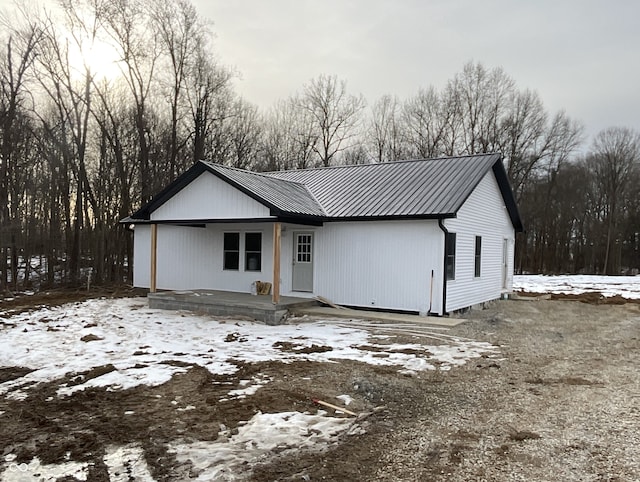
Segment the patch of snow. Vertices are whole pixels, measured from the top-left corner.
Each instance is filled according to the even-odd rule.
[[[260,374],[249,380],[240,380],[239,385],[247,388],[237,389],[229,391],[227,395],[233,399],[241,399],[254,394],[264,385],[270,382],[273,378]],[[225,397],[224,401],[228,401],[230,398]],[[253,382],[253,385],[249,385],[249,384]]]
[[[73,477],[78,480],[87,481],[88,472],[87,463],[69,462],[58,464],[42,464],[37,457],[33,459],[27,464],[23,463],[19,464],[15,462],[15,454],[9,454],[5,456],[4,472],[0,474],[0,482],[24,482],[28,481],[49,482],[54,482],[60,478],[65,477]]]
[[[108,468],[109,478],[111,482],[155,482],[155,479],[152,477],[145,459],[143,449],[136,444],[126,445],[127,446],[113,447],[109,448],[103,459]]]
[[[342,395],[339,395],[335,397],[340,400],[345,404],[343,405],[348,406],[353,400],[353,398],[346,394]]]
[[[629,299],[640,299],[640,276],[571,275],[548,276],[544,275],[514,275],[513,289],[517,291],[522,290],[527,292],[538,293],[579,294],[594,292],[600,292],[604,297],[620,296]]]
[[[177,411],[188,411],[195,410],[196,408],[196,407],[192,405],[188,405],[182,408],[177,408]]]
[[[348,429],[354,420],[346,418],[327,417],[325,411],[318,411],[318,415],[296,412],[288,412],[269,414],[257,413],[245,424],[238,427],[238,433],[228,438],[223,436],[213,442],[200,441],[192,443],[170,444],[170,451],[175,453],[178,461],[193,464],[194,472],[198,475],[195,481],[236,480],[237,475],[246,473],[246,467],[268,460],[275,452],[280,453],[314,447],[318,448],[329,443],[332,438]]]

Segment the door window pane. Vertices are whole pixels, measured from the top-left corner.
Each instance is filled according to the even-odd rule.
[[[309,234],[298,234],[297,237],[297,263],[312,263],[312,236]]]

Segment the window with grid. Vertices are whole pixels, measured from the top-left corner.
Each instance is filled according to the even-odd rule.
[[[262,240],[262,233],[245,233],[245,271],[261,271],[261,262]]]
[[[240,233],[236,232],[224,232],[223,253],[223,270],[239,270],[240,239]]]
[[[312,263],[312,236],[309,234],[300,234],[297,238],[297,263]]]

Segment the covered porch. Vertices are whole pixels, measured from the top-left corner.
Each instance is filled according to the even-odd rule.
[[[208,222],[197,225],[171,222],[151,222],[136,225],[136,249],[134,255],[134,277],[139,286],[147,286],[152,294],[160,290],[168,291],[205,290],[227,293],[249,294],[253,283],[267,283],[269,296],[258,296],[262,300],[270,299],[273,305],[280,305],[282,298],[309,298],[313,296],[313,227],[301,224],[283,223],[276,218],[267,220],[230,219],[225,222]]]
[[[270,324],[281,324],[291,310],[319,305],[315,299],[287,296],[280,296],[278,302],[274,302],[271,295],[254,295],[246,293],[215,290],[199,289],[197,290],[163,291],[149,292],[148,299],[150,308],[174,310],[185,310],[221,316],[238,316],[249,317]]]

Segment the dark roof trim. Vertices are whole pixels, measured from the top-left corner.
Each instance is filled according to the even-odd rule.
[[[510,185],[502,158],[491,166],[496,179],[515,232],[523,232],[524,230],[523,224],[512,189]]]
[[[281,222],[293,224],[316,226],[323,226],[323,220],[318,218],[306,217],[278,216],[280,217],[254,218],[227,218],[207,219],[173,220],[159,220],[155,221],[147,219],[137,219],[129,217],[123,219],[118,223],[127,225],[132,224],[149,225],[153,224],[164,225],[189,226],[196,226],[200,227],[209,224],[229,224],[252,223],[266,223]]]
[[[449,218],[456,218],[456,213],[448,213],[446,214],[437,214],[439,215],[431,214],[407,215],[372,216],[363,216],[341,217],[334,217],[326,218],[324,222],[338,222],[347,221],[351,222],[354,221],[358,222],[373,221],[384,221],[407,220],[435,220]]]
[[[452,218],[456,217],[456,213],[450,213],[443,215],[414,215],[374,216],[345,217],[341,218],[337,217],[329,217],[321,218],[313,217],[277,216],[266,218],[232,218],[210,219],[176,220],[162,220],[154,221],[147,219],[138,219],[130,217],[125,218],[118,222],[121,224],[148,224],[190,226],[208,224],[254,223],[265,223],[280,222],[292,224],[315,226],[321,226],[325,223],[330,222],[356,222],[379,221],[414,220],[434,220]]]
[[[232,218],[210,219],[171,220],[149,220],[135,219],[128,217],[119,222],[123,224],[143,224],[174,225],[184,226],[191,225],[215,224],[244,223],[265,223],[278,221],[277,219],[272,217],[262,218]]]

